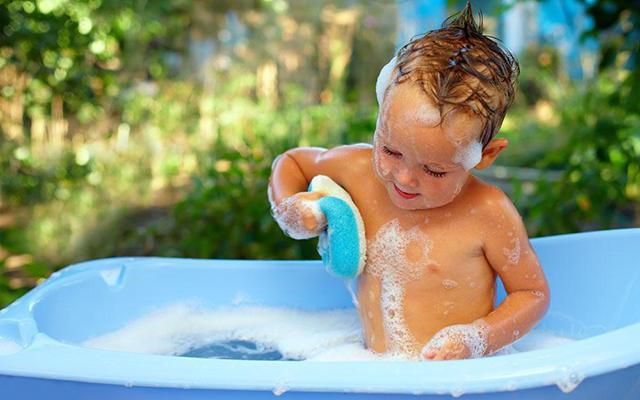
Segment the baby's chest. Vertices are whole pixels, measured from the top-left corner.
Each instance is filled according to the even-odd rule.
[[[367,273],[378,279],[402,285],[416,286],[431,289],[437,287],[449,289],[468,282],[491,279],[491,272],[483,254],[480,241],[468,236],[465,241],[455,231],[455,227],[436,225],[428,226],[424,224],[406,224],[396,218],[378,226],[378,230],[367,238]]]

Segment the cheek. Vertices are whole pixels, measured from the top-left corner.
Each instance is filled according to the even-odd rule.
[[[454,177],[451,177],[447,183],[445,191],[452,201],[461,191],[467,176],[466,170],[465,172],[458,175]]]
[[[465,181],[465,178],[462,174],[441,179],[435,178],[426,178],[423,182],[423,192],[432,202],[440,204],[447,203],[453,200],[460,192]]]
[[[377,151],[374,156],[374,163],[375,169],[379,176],[383,177],[387,177],[391,173],[393,166],[393,162],[384,155]]]

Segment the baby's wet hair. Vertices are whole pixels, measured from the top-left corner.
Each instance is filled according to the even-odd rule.
[[[445,114],[452,109],[470,111],[484,119],[484,127],[479,139],[483,148],[495,137],[514,98],[516,81],[519,74],[519,65],[514,56],[500,44],[499,39],[482,34],[482,14],[478,12],[478,22],[474,19],[472,7],[469,0],[463,10],[447,18],[441,28],[416,37],[400,49],[397,56],[397,66],[394,84],[410,81],[417,83],[439,108],[444,121]]]

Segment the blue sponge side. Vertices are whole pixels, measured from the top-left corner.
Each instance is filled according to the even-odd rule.
[[[325,194],[317,202],[319,210],[325,215],[327,222],[327,228],[320,236],[318,251],[321,256],[326,269],[331,273],[341,278],[353,278],[362,272],[366,263],[366,244],[364,222],[356,206],[348,192],[329,177],[322,175],[318,175],[313,178],[309,186],[309,191]]]
[[[351,207],[344,200],[331,196],[327,196],[318,200],[321,211],[326,215],[328,225],[327,230],[321,234],[318,249],[326,268],[335,275],[345,278],[354,278],[360,271],[360,262],[361,258],[358,233],[358,228],[355,215]]]

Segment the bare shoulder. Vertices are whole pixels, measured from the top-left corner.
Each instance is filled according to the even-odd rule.
[[[371,170],[371,145],[363,144],[353,144],[349,145],[344,145],[329,149],[317,148],[298,148],[287,151],[287,154],[295,160],[304,172],[307,182],[317,175],[324,175],[328,176],[342,186],[346,187],[360,176]]]
[[[485,255],[493,266],[501,266],[510,261],[504,258],[509,258],[509,254],[516,258],[515,253],[519,255],[521,250],[533,256],[534,253],[529,244],[527,231],[521,216],[510,198],[499,188],[475,178],[472,195],[476,210],[474,224],[482,242]]]
[[[361,164],[369,163],[371,159],[372,149],[371,145],[362,143],[364,144],[359,144],[341,145],[326,151],[320,156],[326,160],[331,160],[342,164],[345,163],[349,163],[349,166],[356,167],[363,165]]]
[[[358,179],[363,177],[372,171],[371,156],[372,153],[370,145],[362,144],[352,144],[350,145],[344,145],[336,147],[326,152],[322,155],[323,161],[328,162],[331,166],[331,177],[344,187],[348,187]]]
[[[496,186],[485,182],[479,179],[474,177],[474,181],[471,188],[470,195],[480,218],[485,222],[497,222],[501,221],[510,222],[521,222],[521,218],[516,208],[508,195]]]

